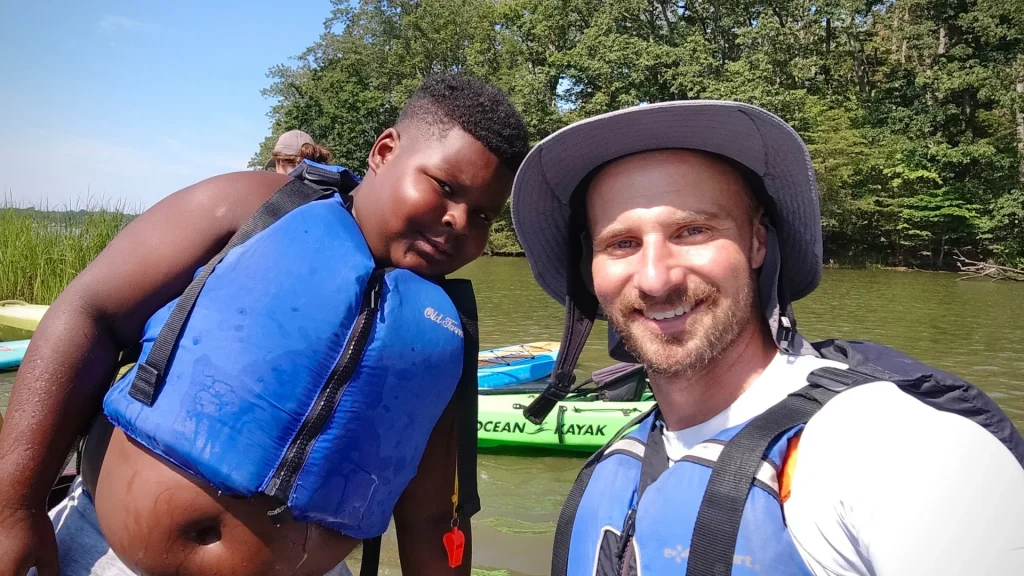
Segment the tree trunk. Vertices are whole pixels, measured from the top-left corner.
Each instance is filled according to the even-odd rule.
[[[851,26],[847,33],[848,42],[851,49],[853,70],[861,94],[868,94],[867,77],[867,64],[862,45],[856,36],[856,32],[852,25],[853,23],[851,17]]]
[[[906,55],[908,46],[907,31],[909,24],[909,9],[905,8],[896,12],[895,21],[895,29],[893,35],[893,52],[899,52],[900,64],[906,64]]]
[[[826,59],[829,57],[831,48],[832,36],[832,31],[831,18],[826,16],[825,23],[825,51]]]
[[[825,23],[825,57],[823,74],[826,86],[831,86],[831,62],[830,58],[832,38],[832,31],[831,18],[826,16]]]
[[[1024,79],[1021,78],[1024,76],[1024,64],[1023,62],[1018,73],[1018,80],[1016,83],[1017,101],[1017,144],[1019,156],[1019,182],[1024,185]]]
[[[942,24],[939,29],[939,33],[938,48],[937,52],[940,56],[946,53],[947,45],[947,34],[946,25]]]

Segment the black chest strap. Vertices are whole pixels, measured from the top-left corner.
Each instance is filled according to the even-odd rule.
[[[809,385],[790,395],[751,421],[728,442],[715,463],[695,521],[687,567],[687,576],[718,576],[731,574],[741,520],[748,495],[758,469],[768,449],[783,434],[795,427],[804,424],[837,394],[853,386],[878,381],[878,376],[850,369],[824,368],[813,371],[808,377]]]
[[[723,576],[731,573],[741,519],[749,492],[768,449],[782,435],[798,425],[804,424],[837,394],[854,386],[888,379],[884,371],[873,369],[841,369],[828,367],[813,371],[807,379],[809,385],[792,394],[754,419],[726,444],[715,462],[695,521],[686,576]],[[616,450],[615,446],[627,431],[651,414],[653,410],[642,415],[629,424],[604,447],[590,458],[583,467],[561,511],[555,532],[551,576],[566,576],[568,572],[568,557],[575,517],[587,486],[597,464],[612,453],[626,454],[642,462],[637,497],[638,503],[646,489],[669,467],[660,425],[655,424],[641,450],[633,448]]]
[[[324,192],[299,180],[291,180],[274,193],[233,236],[224,248],[207,263],[180,296],[167,320],[162,327],[146,359],[138,364],[135,375],[129,389],[129,395],[134,399],[148,406],[152,406],[184,327],[207,280],[224,257],[233,249],[269,227],[295,209],[324,196]]]

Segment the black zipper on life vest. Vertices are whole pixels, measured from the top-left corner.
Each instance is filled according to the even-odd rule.
[[[631,508],[628,513],[624,521],[618,549],[615,558],[618,565],[618,572],[624,576],[628,576],[628,568],[625,564],[626,557],[626,553],[633,538],[635,530],[636,508]]]
[[[340,397],[360,362],[377,315],[383,282],[384,270],[377,269],[372,272],[364,293],[360,312],[356,320],[356,325],[349,337],[339,360],[332,370],[326,382],[322,387],[311,409],[302,423],[264,493],[280,500],[284,505],[268,514],[274,519],[284,512],[295,481],[307,458],[313,443],[320,434],[339,403]]]

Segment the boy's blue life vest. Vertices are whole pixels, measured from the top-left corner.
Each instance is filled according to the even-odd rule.
[[[138,364],[105,395],[104,412],[111,422],[147,448],[226,494],[249,497],[263,492],[281,502],[280,510],[298,521],[317,523],[355,538],[372,538],[385,532],[397,500],[417,470],[427,439],[461,379],[475,382],[476,346],[475,309],[471,285],[463,280],[432,282],[407,270],[379,268],[349,210],[347,193],[359,181],[354,177],[340,188],[318,188],[300,179],[291,180],[270,198],[217,256],[201,269],[183,294],[153,314],[146,325]]]
[[[561,512],[557,526],[551,576],[656,576],[685,573],[689,576],[749,575],[766,576],[810,575],[791,539],[783,516],[779,477],[790,442],[821,407],[839,393],[862,384],[887,380],[931,407],[972,419],[999,439],[1024,466],[1024,441],[1008,417],[988,396],[971,384],[951,374],[930,367],[896,351],[874,343],[830,340],[812,345],[818,356],[847,364],[849,369],[821,368],[808,375],[808,385],[745,424],[730,428],[695,447],[683,460],[669,467],[656,408],[631,423],[584,465]]]

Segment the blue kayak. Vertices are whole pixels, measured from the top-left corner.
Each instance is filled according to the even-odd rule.
[[[0,342],[0,370],[7,370],[17,368],[20,364],[24,356],[30,341],[28,340],[20,340],[18,341]]]
[[[560,345],[558,342],[535,342],[504,347],[480,352],[478,358],[478,389],[491,389],[531,382],[548,377],[553,369]]]
[[[510,346],[480,352],[478,358],[478,387],[482,389],[492,389],[532,382],[549,376],[553,368],[559,347],[559,342],[537,342]],[[0,370],[8,370],[18,368],[25,354],[30,340],[0,342]]]

